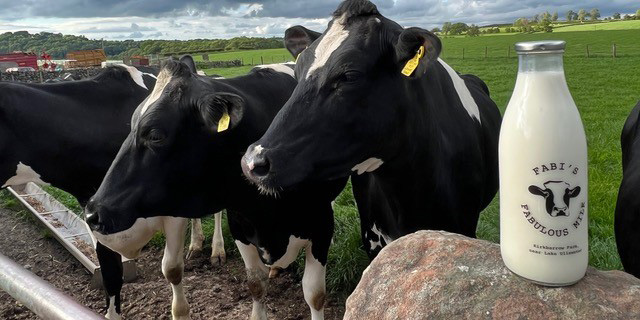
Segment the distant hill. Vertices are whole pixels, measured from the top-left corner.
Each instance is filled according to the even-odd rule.
[[[143,40],[139,41],[129,40],[120,41],[104,40],[90,40],[83,36],[67,35],[45,32],[32,34],[27,31],[0,33],[0,54],[15,51],[32,51],[38,53],[45,51],[55,59],[62,59],[68,51],[104,48],[107,55],[111,58],[118,59],[127,56],[140,54],[144,55],[153,54],[176,54],[188,52],[203,52],[239,50],[283,48],[283,38],[258,38],[238,37],[230,39],[200,39],[183,41],[179,40]]]

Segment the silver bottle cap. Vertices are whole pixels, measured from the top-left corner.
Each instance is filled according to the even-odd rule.
[[[549,40],[547,41],[537,41],[523,42],[519,42],[515,44],[515,51],[519,53],[536,53],[553,52],[564,51],[566,43],[565,41],[557,40]]]

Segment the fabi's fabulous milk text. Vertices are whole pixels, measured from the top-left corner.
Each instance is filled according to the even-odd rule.
[[[519,57],[519,69],[514,91],[503,118],[499,141],[501,253],[505,264],[513,273],[536,283],[551,286],[561,286],[573,284],[584,276],[588,262],[588,225],[587,144],[583,126],[578,111],[567,86],[563,68],[564,41],[538,41],[515,44]]]

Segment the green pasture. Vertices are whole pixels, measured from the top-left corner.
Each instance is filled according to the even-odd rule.
[[[600,23],[580,24],[576,24],[565,26],[558,25],[554,27],[554,32],[561,32],[584,31],[591,31],[614,30],[640,29],[640,20],[623,20],[621,21],[604,21]]]
[[[616,199],[621,176],[621,154],[619,140],[621,129],[627,115],[640,98],[640,30],[604,30],[595,32],[563,32],[527,34],[510,34],[498,37],[489,36],[444,38],[442,58],[459,72],[475,74],[484,80],[490,88],[492,98],[503,113],[513,89],[517,70],[517,59],[513,50],[509,51],[515,42],[532,40],[559,39],[567,41],[565,64],[566,76],[572,94],[578,106],[585,126],[589,149],[590,265],[602,269],[622,269],[616,249],[613,228],[613,221]],[[335,202],[336,228],[334,242],[330,252],[327,281],[330,289],[337,294],[347,294],[353,289],[368,261],[361,247],[358,215],[349,186]],[[478,229],[478,238],[499,242],[499,208],[496,200],[482,213]],[[284,55],[288,61],[290,57],[285,49],[240,52],[210,53],[210,60],[246,58],[261,56],[269,61]],[[208,69],[207,73],[229,77],[245,74],[252,66],[234,68]],[[226,249],[230,255],[237,254],[225,223]],[[207,242],[211,241],[213,219],[207,219],[204,223]],[[0,202],[12,203],[5,192],[0,194]],[[617,46],[618,58],[612,58],[611,49],[614,42]],[[292,267],[298,272],[302,272],[303,262]],[[152,244],[162,245],[162,240],[159,236]],[[587,44],[590,51],[590,58],[585,57]],[[464,48],[464,60],[462,54]]]

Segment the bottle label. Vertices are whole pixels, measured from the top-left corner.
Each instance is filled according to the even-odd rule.
[[[582,225],[586,223],[586,195],[587,191],[582,182],[585,176],[581,168],[573,164],[564,162],[550,162],[535,167],[530,170],[533,177],[532,181],[537,182],[527,186],[526,194],[532,195],[527,202],[520,205],[520,213],[528,226],[543,238],[549,240],[558,238],[569,240],[574,233],[584,232]],[[547,241],[543,241],[548,244],[532,244],[529,252],[548,255],[565,255],[578,253],[582,250],[576,245],[549,246]]]

